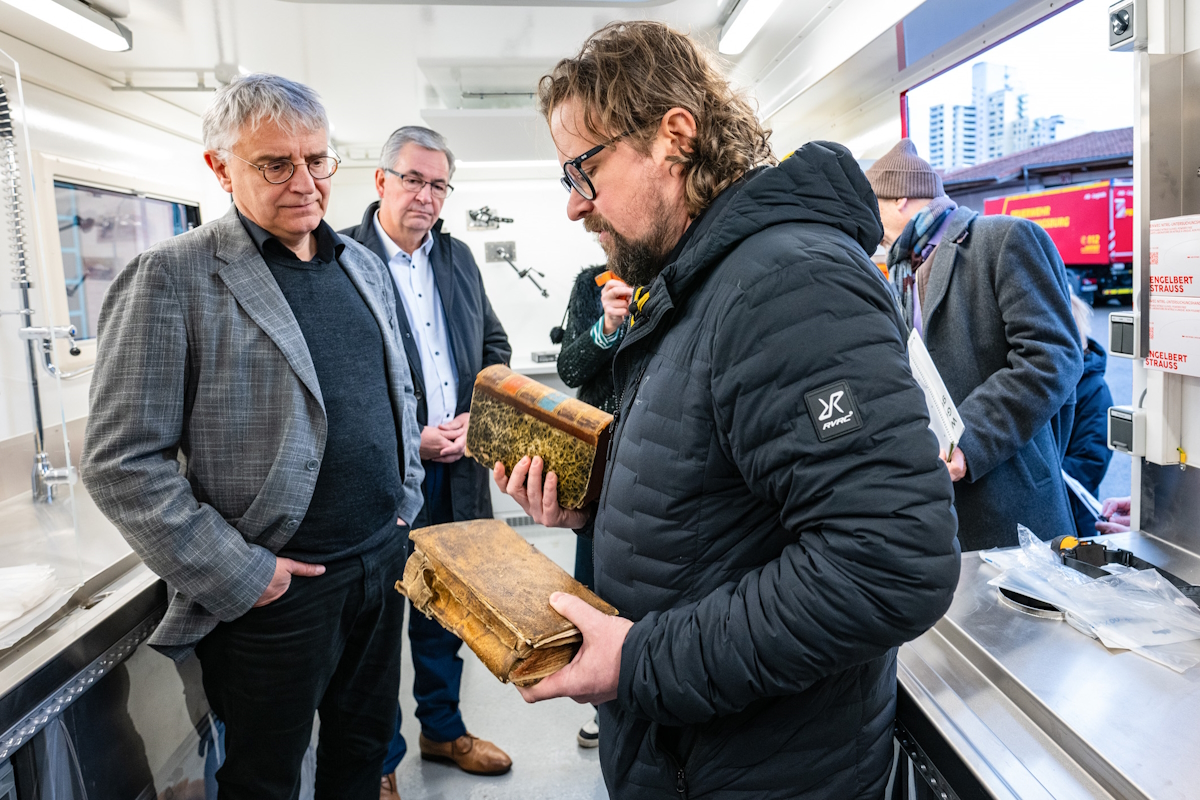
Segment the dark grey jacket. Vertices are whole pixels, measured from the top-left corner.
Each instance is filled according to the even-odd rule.
[[[1075,531],[1060,470],[1072,426],[1076,386],[1083,369],[1082,351],[1071,311],[1065,269],[1055,246],[1043,229],[1027,220],[1005,216],[980,216],[969,209],[956,209],[934,255],[922,313],[927,347],[963,419],[966,428],[960,443],[967,465],[967,476],[955,484],[955,503],[959,518],[959,539],[964,550],[1017,545],[1017,523],[1023,524],[1045,539]]]
[[[959,570],[951,487],[906,357],[904,326],[888,287],[868,257],[882,235],[875,198],[851,154],[838,144],[809,143],[776,168],[762,168],[722,194],[699,221],[680,256],[655,279],[616,356],[617,385],[624,388],[611,456],[595,523],[596,590],[635,623],[623,645],[618,699],[601,706],[601,765],[610,794],[617,798],[880,798],[891,763],[896,647],[930,627],[948,608]]]
[[[490,305],[478,267],[468,246],[441,231],[442,221],[438,220],[431,232],[434,239],[430,260],[446,317],[457,374],[458,390],[456,415],[469,411],[475,378],[483,367],[510,362],[511,350],[505,331]],[[490,496],[490,472],[467,456],[449,464],[451,499],[455,521],[492,518],[493,513]],[[393,279],[391,285],[399,311],[398,320],[417,399],[417,422],[422,428],[429,423],[420,353]],[[343,229],[340,233],[359,242],[383,261],[385,272],[390,276],[386,252],[372,222],[380,203],[374,202],[368,206],[359,226]],[[424,508],[412,527],[422,527],[428,524],[428,509]]]
[[[95,502],[145,562],[171,589],[170,606],[149,642],[179,658],[221,622],[240,618],[262,594],[274,574],[275,556],[297,530],[311,500],[326,442],[327,429],[324,402],[307,344],[288,303],[232,205],[224,217],[151,247],[128,264],[107,292],[101,312],[98,357],[90,391],[91,406],[81,463],[82,479]],[[387,271],[358,243],[348,242],[338,259],[378,322],[383,339],[406,495],[396,514],[407,521],[415,518],[423,503],[419,439],[412,382],[396,323],[404,317],[389,286]]]

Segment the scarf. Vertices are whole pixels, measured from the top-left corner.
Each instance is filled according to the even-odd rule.
[[[931,242],[940,231],[951,213],[957,209],[957,204],[947,196],[943,195],[934,199],[911,219],[893,245],[888,255],[889,281],[902,310],[907,327],[911,331],[914,326],[914,307],[919,308],[921,300],[918,291],[918,274],[938,242]]]

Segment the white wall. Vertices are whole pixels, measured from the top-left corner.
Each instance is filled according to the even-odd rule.
[[[170,195],[199,203],[203,220],[211,220],[228,208],[228,196],[222,193],[202,160],[197,117],[194,138],[100,105],[27,80],[24,90],[32,150],[80,162],[90,172],[99,169],[109,173],[114,186],[146,180],[165,188]],[[24,343],[17,338],[23,319],[13,315],[0,316],[0,441],[33,431]],[[46,426],[87,415],[88,377],[61,383],[61,397],[56,382],[41,371],[39,377]],[[65,324],[67,320],[47,319],[46,308],[52,304],[41,295],[48,283],[41,275],[42,258],[34,257],[35,286],[32,299],[35,325]],[[19,295],[12,285],[7,264],[0,287],[0,311],[13,311],[19,306]],[[0,65],[12,104],[16,103],[16,84],[10,68]],[[23,177],[30,182],[23,139],[19,138]],[[27,224],[27,241],[36,244],[38,237],[33,218]],[[39,220],[53,240],[54,218]],[[37,208],[33,197],[27,195],[24,203],[27,209]],[[73,366],[64,362],[64,370]]]
[[[454,178],[455,192],[446,200],[442,215],[445,230],[469,245],[480,267],[490,301],[506,329],[513,347],[514,368],[529,365],[532,351],[554,349],[548,337],[550,328],[560,323],[576,275],[582,267],[605,262],[603,251],[581,224],[566,218],[567,195],[555,177],[515,178],[496,180],[464,179]],[[336,229],[359,223],[365,206],[378,198],[373,185],[373,168],[342,168],[338,173],[327,219]],[[536,278],[551,294],[544,299],[528,279],[519,279],[508,263],[486,263],[483,244],[493,241],[515,241],[518,268],[532,267],[546,274]],[[486,205],[499,215],[515,219],[493,231],[467,231],[467,211]]]
[[[576,272],[584,266],[605,260],[593,237],[565,217],[566,194],[558,183],[558,168],[544,165],[506,169],[462,168],[454,179],[456,190],[444,207],[445,228],[471,247],[480,266],[490,298],[511,339],[516,367],[530,362],[530,351],[552,349],[547,331],[560,322]],[[21,57],[32,149],[109,173],[115,186],[149,180],[172,196],[200,203],[203,220],[212,221],[228,209],[229,198],[221,191],[203,161],[198,115],[161,103],[162,110],[142,97],[113,93],[102,82],[89,86],[76,66],[43,52],[30,51],[0,35],[0,45]],[[32,432],[25,350],[17,336],[19,317],[0,316],[0,441]],[[336,176],[327,220],[338,229],[358,222],[365,206],[375,198],[372,167],[345,164]],[[87,415],[88,377],[60,384],[42,373],[39,377],[46,425]],[[507,264],[484,262],[485,241],[516,241],[519,268],[533,267],[547,274],[540,281],[551,297],[543,299],[528,280],[519,280]],[[517,221],[490,232],[467,232],[467,210],[485,205]],[[41,293],[46,285],[39,275],[32,303],[38,312],[33,324],[65,324],[66,320],[47,319]],[[0,310],[13,311],[20,303],[6,273],[0,288]],[[0,67],[15,103],[15,80],[1,62]],[[27,238],[38,240],[31,220]],[[75,368],[64,353],[62,368]],[[43,222],[52,237],[53,218]],[[34,207],[33,197],[26,197],[27,207]],[[41,270],[41,259],[35,258],[35,270]]]

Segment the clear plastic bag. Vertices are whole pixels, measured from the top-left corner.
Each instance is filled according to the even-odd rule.
[[[1041,600],[1063,610],[1066,621],[1081,632],[1098,639],[1109,649],[1128,649],[1181,673],[1200,662],[1200,610],[1194,602],[1183,595],[1156,570],[1139,570],[1123,567],[1110,567],[1108,576],[1094,579],[1062,564],[1049,545],[1023,526],[1018,526],[1020,550],[1004,552],[987,551],[981,555],[984,560],[1005,570],[988,583]]]
[[[12,567],[0,568],[0,626],[13,622],[46,600],[58,587],[54,569],[48,565],[38,564],[28,564]]]

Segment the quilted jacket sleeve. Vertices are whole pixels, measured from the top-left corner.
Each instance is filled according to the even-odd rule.
[[[668,725],[697,724],[738,711],[763,698],[797,693],[823,678],[878,657],[929,628],[948,608],[958,576],[959,560],[951,485],[927,422],[922,396],[908,369],[902,325],[884,283],[865,260],[848,255],[851,241],[825,238],[766,255],[753,251],[753,238],[727,258],[778,262],[759,277],[736,282],[713,334],[711,382],[718,439],[744,478],[747,490],[779,511],[779,524],[795,537],[778,558],[688,605],[648,615],[633,626],[623,647],[618,703],[637,714]],[[860,414],[861,428],[820,441],[804,395],[844,380]]]
[[[98,355],[90,392],[90,412],[81,464],[82,479],[98,507],[117,527],[141,559],[159,576],[222,620],[237,619],[257,601],[273,576],[276,558],[266,549],[249,543],[212,506],[197,501],[176,457],[182,435],[188,346],[183,312],[169,276],[153,252],[140,255],[119,276],[107,292],[101,312]]]

